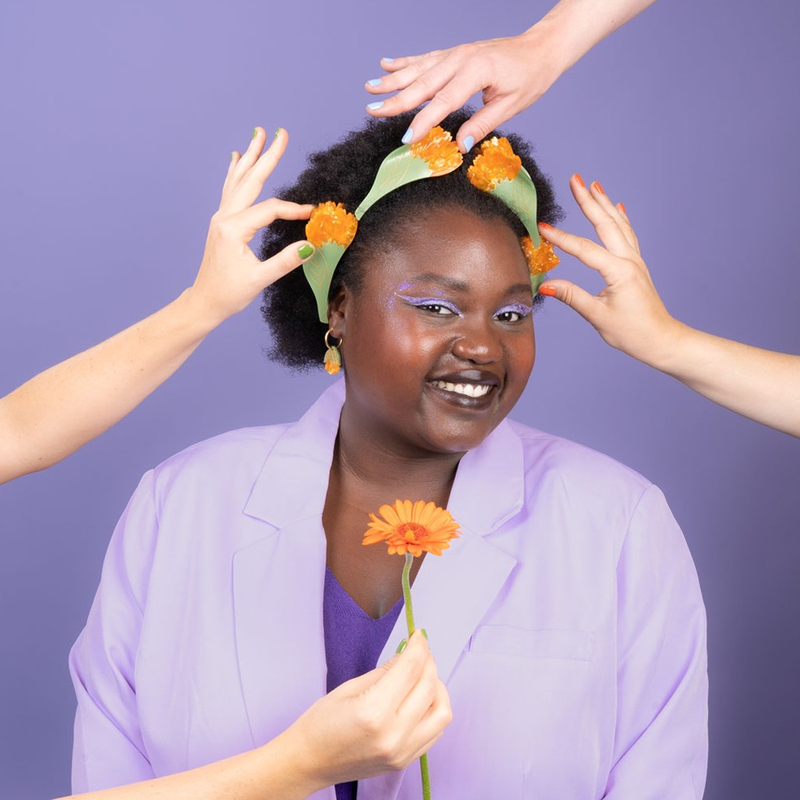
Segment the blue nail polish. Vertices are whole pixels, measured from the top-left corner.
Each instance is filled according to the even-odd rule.
[[[474,144],[474,136],[468,135],[464,140],[464,146],[467,152],[471,150]]]
[[[376,79],[372,79],[368,81],[367,82],[368,85],[375,87],[380,85],[382,81],[381,77]]]
[[[394,59],[393,58],[385,57],[381,59],[381,60],[386,63],[393,63]]]
[[[374,102],[367,105],[367,108],[371,110],[375,110],[379,109],[384,105],[384,101],[376,101],[378,102]]]
[[[409,127],[403,136],[401,140],[403,144],[408,144],[413,137],[413,129]]]

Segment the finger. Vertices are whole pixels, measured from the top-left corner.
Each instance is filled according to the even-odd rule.
[[[242,155],[237,151],[231,151],[231,157],[222,190],[222,198],[225,197],[233,181],[233,177],[236,167]]]
[[[380,695],[380,705],[393,710],[399,709],[411,690],[416,686],[427,664],[433,660],[425,637],[418,631],[408,640],[408,645],[401,654],[384,666],[385,674],[370,690],[372,694]]]
[[[412,730],[425,715],[432,705],[436,697],[439,680],[435,661],[431,655],[425,662],[418,680],[410,690],[397,708],[396,717],[399,724]]]
[[[419,739],[421,743],[419,748],[410,761],[418,759],[421,755],[428,751],[433,744],[440,739],[453,717],[448,693],[443,681],[438,681],[436,696],[434,701],[426,714],[414,729],[414,733]]]
[[[274,169],[285,151],[289,139],[288,134],[284,129],[278,128],[270,146],[241,178],[239,182],[233,189],[227,199],[229,206],[226,210],[235,213],[253,204],[263,189],[264,183]]]
[[[263,262],[259,262],[260,266],[258,271],[259,277],[260,291],[267,287],[308,260],[314,254],[314,247],[309,242],[301,241],[289,245],[280,252]]]
[[[402,70],[413,64],[418,63],[422,61],[438,59],[439,60],[451,51],[451,49],[437,50],[422,54],[392,58],[382,58],[380,63],[382,68],[387,72],[392,73]]]
[[[538,294],[554,297],[566,305],[570,306],[596,328],[605,309],[605,305],[602,300],[576,285],[563,279],[548,280],[539,287]]]
[[[237,239],[240,234],[245,242],[249,242],[255,235],[258,230],[269,225],[277,219],[290,220],[300,220],[309,218],[315,207],[311,204],[301,205],[275,198],[271,198],[254,205],[248,207],[227,220],[233,230],[237,232]]]
[[[641,255],[638,238],[636,235],[629,218],[625,207],[623,203],[619,202],[616,206],[621,218],[620,226],[629,242],[639,255]]]
[[[603,247],[592,240],[577,236],[545,223],[539,222],[539,229],[542,236],[549,242],[565,252],[577,258],[585,265],[599,272],[605,281],[609,284],[615,273],[615,268],[622,259],[614,255]]]
[[[614,209],[613,217],[609,210],[614,208],[598,183],[594,182],[590,189],[586,187],[580,175],[574,174],[570,181],[570,188],[583,213],[592,224],[603,245],[616,255],[625,256],[632,256],[632,247],[622,232],[616,220],[621,219]]]
[[[249,170],[259,157],[266,141],[266,135],[264,129],[260,127],[255,127],[253,133],[251,140],[247,148],[239,160],[234,171],[234,176],[238,179]]]
[[[396,95],[385,100],[378,109],[372,103],[368,108],[369,112],[376,117],[392,116],[418,107],[424,102],[430,100],[441,91],[457,76],[457,59],[448,58],[418,74],[414,81]],[[407,143],[419,140],[425,134],[414,131],[414,136]],[[466,93],[462,102],[452,107],[457,108],[478,89]],[[452,100],[450,91],[446,91],[442,99],[447,103]],[[444,114],[436,120],[443,120]],[[459,93],[463,92],[459,87]],[[430,130],[431,125],[425,132]]]
[[[391,64],[392,69],[387,69],[388,75],[366,81],[365,89],[372,94],[383,94],[404,89],[428,70],[442,61],[450,51],[435,51],[417,56],[403,58],[394,60]],[[382,60],[382,67],[386,60]]]
[[[456,139],[463,152],[468,152],[475,143],[485,138],[494,130],[509,120],[519,111],[514,100],[510,97],[503,97],[492,101],[479,110],[466,122],[462,125],[457,134]]]

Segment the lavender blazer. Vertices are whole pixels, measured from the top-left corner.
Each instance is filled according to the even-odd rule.
[[[702,797],[707,759],[707,695],[705,614],[695,570],[683,537],[658,488],[604,455],[507,420],[460,463],[448,506],[464,533],[442,557],[427,556],[413,587],[416,619],[425,627],[452,702],[454,721],[428,756],[436,800],[591,800],[688,800]],[[321,516],[344,389],[339,381],[295,424],[235,431],[193,446],[145,474],[114,532],[87,625],[71,651],[70,666],[78,701],[73,764],[74,791],[97,789],[185,770],[252,748],[280,733],[325,691],[326,671],[321,610],[326,548]],[[419,768],[361,781],[358,800],[420,798]],[[380,659],[388,659],[404,635],[402,614]],[[313,796],[333,800],[333,787]]]

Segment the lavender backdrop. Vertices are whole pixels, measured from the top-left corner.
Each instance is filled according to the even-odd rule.
[[[287,127],[293,140],[272,186],[292,180],[308,151],[326,145],[363,118],[364,80],[379,75],[378,59],[517,32],[544,13],[551,3],[469,0],[457,3],[403,2],[45,2],[35,0],[0,4],[0,94],[2,394],[39,371],[127,326],[175,297],[193,278],[232,148],[245,148],[254,124]],[[568,175],[577,170],[626,204],[663,298],[676,317],[718,334],[776,350],[800,352],[799,173],[800,3],[779,0],[659,3],[598,47],[512,126],[531,138],[559,190],[569,230],[589,234],[567,191]],[[800,733],[800,443],[738,417],[609,348],[571,311],[551,301],[537,319],[538,363],[514,417],[605,451],[650,477],[664,489],[694,553],[708,607],[711,692],[708,800],[789,800],[800,791],[796,762]],[[178,450],[227,429],[297,418],[327,383],[327,376],[293,378],[262,358],[267,338],[255,305],[214,333],[178,374],[116,428],[49,472],[21,479],[2,489],[2,591],[0,796],[43,799],[68,792],[73,698],[65,660],[90,606],[108,538],[141,473]],[[597,287],[590,271],[567,259],[561,274]]]

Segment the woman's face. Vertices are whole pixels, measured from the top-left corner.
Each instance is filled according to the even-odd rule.
[[[332,304],[332,328],[342,336],[349,412],[363,434],[370,436],[377,445],[412,455],[415,451],[458,453],[474,448],[509,414],[525,387],[534,362],[535,351],[529,271],[516,234],[500,219],[484,220],[460,209],[446,208],[423,214],[382,249],[378,247],[363,268],[364,280],[356,294],[345,289]]]

